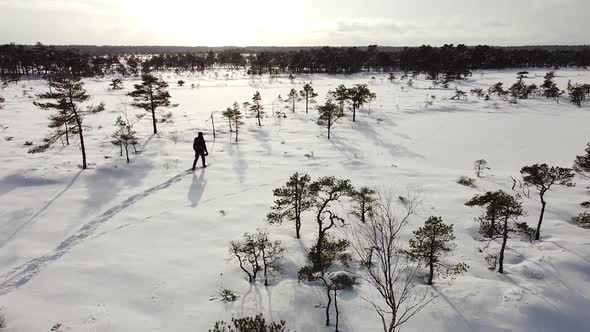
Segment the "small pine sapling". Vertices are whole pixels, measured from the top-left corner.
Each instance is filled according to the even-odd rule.
[[[185,82],[186,81],[180,80],[178,80],[177,83],[178,86],[180,87],[184,86]]]
[[[288,102],[292,104],[292,113],[295,113],[296,102],[298,101],[298,94],[296,90],[295,89],[291,89],[288,95],[286,102]]]
[[[230,133],[234,131],[232,129],[232,125],[234,114],[233,108],[229,107],[224,111],[223,110],[222,115],[227,118],[229,127],[229,131]],[[231,140],[231,136],[230,134],[230,138]]]
[[[481,178],[482,174],[487,170],[490,170],[490,167],[488,167],[488,164],[486,160],[482,159],[478,160],[476,160],[474,164],[474,169],[477,177],[480,178]]]
[[[253,112],[255,117],[257,118],[259,127],[261,126],[261,118],[263,117],[264,113],[263,109],[264,109],[261,103],[262,98],[260,94],[257,90],[252,98],[253,102],[251,106],[250,105],[250,110]]]
[[[425,222],[424,226],[413,232],[414,238],[410,239],[410,248],[407,252],[410,258],[422,265],[428,267],[428,285],[432,285],[435,274],[441,273],[445,276],[450,276],[460,274],[466,272],[468,266],[464,263],[452,264],[446,264],[440,260],[444,255],[452,250],[452,242],[455,238],[453,231],[453,225],[445,225],[441,217],[430,216]]]
[[[270,224],[281,223],[285,220],[292,220],[295,224],[295,228],[296,238],[300,239],[301,219],[301,214],[311,208],[312,204],[312,197],[310,196],[309,187],[311,180],[308,174],[299,175],[299,173],[294,173],[284,187],[274,189],[273,193],[276,199],[270,213],[266,216]]]
[[[340,110],[336,104],[332,103],[329,99],[324,105],[317,107],[320,114],[319,122],[323,121],[323,124],[327,127],[328,135],[328,139],[330,139],[332,127],[335,121],[343,116],[343,114]]]
[[[362,187],[358,190],[354,190],[352,193],[352,198],[356,205],[354,210],[351,212],[363,223],[365,223],[367,215],[370,217],[373,210],[373,205],[376,199],[375,196],[375,192],[373,189],[366,187]]]
[[[118,78],[114,79],[113,78],[111,82],[109,85],[110,89],[113,90],[119,90],[123,89],[122,82],[122,80]]]
[[[242,120],[242,114],[239,109],[239,104],[235,101],[232,107],[232,109],[234,122],[235,134],[235,140],[236,144],[238,141],[238,139],[239,127],[244,123],[240,120]]]
[[[231,241],[229,250],[231,257],[238,261],[240,268],[247,274],[249,283],[255,283],[259,271],[263,272],[265,286],[267,286],[269,278],[273,273],[279,272],[282,258],[285,250],[282,246],[280,241],[271,241],[265,231],[258,229],[256,234],[245,233],[241,242]]]

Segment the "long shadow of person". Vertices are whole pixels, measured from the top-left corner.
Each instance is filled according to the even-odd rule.
[[[192,182],[188,194],[188,198],[191,203],[191,207],[195,207],[198,206],[200,200],[204,192],[205,187],[207,182],[204,180],[205,172],[206,168],[202,168],[198,171],[201,173],[197,176],[194,172],[193,175]]]

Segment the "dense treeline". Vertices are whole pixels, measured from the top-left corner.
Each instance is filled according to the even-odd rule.
[[[422,46],[399,49],[391,48],[380,48],[375,45],[370,45],[365,49],[353,47],[290,48],[262,49],[218,48],[206,50],[205,48],[123,47],[119,50],[128,52],[115,53],[116,47],[83,46],[70,48],[44,45],[38,42],[35,46],[8,44],[0,46],[0,74],[4,80],[16,80],[21,76],[42,75],[67,69],[81,76],[89,77],[117,73],[123,75],[138,75],[140,71],[147,72],[151,70],[201,71],[209,67],[218,66],[233,68],[247,67],[251,74],[274,74],[283,72],[298,73],[354,73],[362,71],[400,71],[425,74],[434,79],[444,76],[447,80],[461,78],[476,69],[495,69],[533,67],[584,67],[590,65],[590,47],[564,48],[504,48],[485,46],[445,45],[441,47]],[[151,50],[160,51],[157,53],[134,52]],[[185,52],[170,52],[178,49]]]

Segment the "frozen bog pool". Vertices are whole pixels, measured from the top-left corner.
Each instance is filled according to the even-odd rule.
[[[489,270],[479,249],[486,245],[474,236],[478,226],[473,219],[483,211],[463,204],[475,194],[498,189],[509,191],[522,166],[542,162],[569,168],[590,140],[590,109],[537,97],[511,104],[494,97],[488,102],[471,95],[466,100],[452,101],[453,89],[429,89],[431,82],[418,78],[411,89],[403,81],[389,82],[384,73],[346,76],[307,75],[270,81],[267,76],[252,81],[241,72],[232,72],[227,79],[209,72],[197,75],[164,73],[174,104],[172,124],[159,124],[159,135],[151,135],[151,118],[143,117],[135,126],[140,138],[141,154],[133,156],[130,165],[118,156],[118,148],[110,143],[116,117],[126,111],[131,120],[143,112],[130,107],[126,94],[138,80],[124,80],[124,91],[107,91],[110,78],[84,80],[93,105],[105,101],[107,111],[85,117],[89,170],[80,171],[81,158],[75,145],[64,148],[59,144],[44,154],[27,154],[26,141],[39,142],[47,132],[47,113],[33,106],[34,95],[46,91],[46,82],[26,79],[1,91],[6,100],[1,119],[0,172],[0,301],[10,331],[43,331],[60,322],[65,331],[206,331],[218,320],[262,313],[270,319],[287,321],[288,328],[301,332],[332,331],[333,327],[324,327],[323,292],[297,280],[297,270],[306,263],[306,250],[315,241],[314,216],[304,215],[301,240],[295,240],[292,224],[268,225],[265,218],[273,201],[272,189],[281,186],[295,170],[315,177],[331,175],[352,180],[353,185],[387,186],[402,194],[409,190],[420,193],[425,203],[404,232],[404,241],[430,215],[440,216],[455,227],[456,249],[448,259],[468,263],[468,272],[454,279],[438,280],[432,290],[438,297],[403,328],[408,331],[582,331],[587,329],[587,313],[590,306],[590,232],[567,222],[582,211],[579,203],[589,199],[590,179],[576,176],[574,188],[557,187],[549,193],[542,240],[531,244],[516,236],[509,241],[504,276]],[[318,101],[323,103],[327,91],[340,84],[367,83],[378,99],[361,109],[354,124],[349,113],[334,126],[331,140],[327,140],[326,129],[316,124],[318,115],[315,106],[305,115],[305,102],[298,102],[295,115],[278,98],[310,81],[319,94]],[[229,259],[228,242],[262,227],[287,247],[282,274],[267,287],[249,284],[237,265]],[[372,293],[365,281],[356,290],[339,295],[342,331],[379,331],[380,321],[362,299]],[[219,114],[233,103],[249,101],[256,90],[260,91],[267,115],[260,128],[253,117],[245,117],[237,145],[228,134],[227,121]],[[465,91],[502,81],[509,86],[516,80],[516,70],[476,72],[457,87]],[[198,131],[203,131],[209,147],[208,168],[189,171],[193,159],[192,140]],[[486,158],[492,170],[471,189],[455,183],[460,175],[474,177],[473,161]],[[589,71],[559,70],[555,81],[564,90],[568,81],[590,83]],[[541,204],[534,192],[523,203],[529,215],[521,219],[535,226]],[[232,289],[241,297],[231,305],[209,300],[223,288]],[[528,82],[542,83],[544,71],[531,69]],[[215,113],[217,137],[213,139],[208,118]],[[287,118],[272,117],[273,111],[284,110]],[[430,95],[437,96],[428,108],[425,102]],[[180,78],[187,82],[182,88],[174,83]]]

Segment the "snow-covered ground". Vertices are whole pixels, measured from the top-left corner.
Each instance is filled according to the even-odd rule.
[[[267,318],[286,320],[289,328],[300,332],[333,331],[323,325],[322,293],[313,287],[297,283],[297,270],[305,264],[305,251],[316,238],[312,215],[304,216],[302,241],[295,240],[292,224],[270,225],[264,220],[273,200],[272,189],[281,186],[294,171],[309,173],[313,178],[330,175],[350,179],[355,186],[368,185],[393,187],[401,196],[409,190],[420,193],[425,205],[405,231],[404,239],[430,215],[441,216],[448,223],[454,223],[457,248],[448,260],[468,263],[468,272],[452,280],[436,280],[432,291],[439,296],[403,328],[407,331],[587,331],[587,314],[590,307],[590,232],[567,222],[583,210],[578,203],[588,200],[590,181],[577,177],[575,188],[557,187],[546,195],[549,203],[543,227],[542,240],[531,244],[516,236],[509,241],[504,275],[488,270],[476,236],[478,225],[472,220],[483,211],[463,204],[475,194],[500,189],[509,191],[522,166],[538,162],[570,167],[590,139],[590,108],[580,109],[564,100],[560,104],[538,97],[513,105],[493,97],[489,102],[470,95],[466,101],[448,100],[454,90],[428,89],[431,83],[417,78],[413,88],[405,88],[405,82],[389,83],[384,74],[344,76],[298,76],[293,83],[284,76],[271,83],[267,76],[253,82],[237,72],[229,80],[209,72],[199,76],[163,74],[177,108],[172,109],[174,123],[159,125],[160,134],[152,136],[150,117],[144,117],[134,126],[141,138],[141,152],[128,165],[109,141],[116,117],[126,109],[131,119],[142,112],[131,108],[126,94],[137,81],[125,80],[125,91],[107,91],[108,78],[85,80],[93,105],[104,100],[108,111],[86,117],[89,169],[81,172],[78,148],[58,145],[44,154],[28,155],[25,141],[38,141],[47,133],[47,112],[35,108],[32,96],[48,89],[43,81],[23,81],[0,92],[7,99],[0,120],[0,302],[10,331],[46,331],[57,322],[67,331],[207,331],[215,321],[263,312]],[[354,124],[349,114],[334,127],[331,141],[326,138],[326,129],[316,124],[317,110],[304,114],[304,102],[297,103],[296,115],[287,111],[287,118],[273,118],[270,110],[285,107],[276,98],[311,80],[323,103],[327,91],[341,84],[367,83],[378,99],[358,113]],[[259,228],[267,228],[272,238],[282,240],[288,249],[282,274],[270,287],[249,284],[236,264],[228,260],[228,242]],[[268,115],[259,129],[254,118],[246,118],[237,145],[229,136],[226,122],[217,114],[217,138],[213,140],[208,119],[212,111],[220,112],[235,102],[249,101],[256,90],[260,91]],[[361,299],[371,291],[365,282],[356,291],[341,294],[341,331],[379,331],[379,319]],[[458,87],[466,91],[503,81],[508,87],[516,80],[515,70],[476,72]],[[197,131],[204,131],[209,147],[208,168],[188,171],[193,159],[192,141]],[[459,175],[473,176],[473,161],[484,157],[492,169],[473,189],[455,183]],[[590,83],[589,71],[557,70],[558,87],[565,89],[568,80]],[[530,226],[536,225],[540,204],[534,192],[524,202]],[[210,300],[222,288],[233,289],[240,297],[237,302],[226,304]],[[542,83],[543,70],[532,70],[529,82]],[[432,106],[424,107],[429,95],[437,96]],[[180,77],[187,82],[182,88],[174,84]]]

